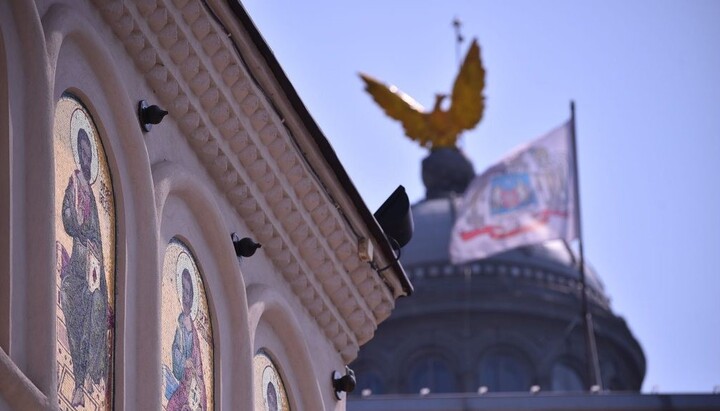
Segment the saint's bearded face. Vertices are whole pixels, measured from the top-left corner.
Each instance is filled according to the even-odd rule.
[[[91,175],[91,171],[92,151],[88,135],[83,129],[80,129],[78,133],[78,154],[80,166],[81,171],[86,180],[90,181]]]
[[[184,269],[182,273],[182,284],[183,282],[182,291],[182,299],[183,311],[186,315],[190,315],[191,310],[193,302],[193,288],[191,275],[187,269]]]
[[[267,391],[266,398],[268,409],[271,411],[278,411],[278,402],[276,390],[272,382],[269,382],[267,386]]]

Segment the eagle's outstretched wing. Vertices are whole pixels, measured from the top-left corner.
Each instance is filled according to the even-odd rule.
[[[483,91],[485,83],[485,72],[480,57],[480,52],[477,40],[473,40],[453,86],[449,113],[453,120],[453,124],[458,127],[460,131],[467,129],[472,129],[481,120],[485,106]]]
[[[427,120],[427,116],[424,112],[424,108],[412,98],[395,87],[384,84],[366,74],[360,73],[360,76],[366,85],[366,90],[383,109],[387,115],[401,122],[408,137],[419,142],[422,146],[429,146],[434,136],[434,132],[429,126]]]

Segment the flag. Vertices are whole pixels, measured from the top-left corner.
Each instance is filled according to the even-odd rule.
[[[569,121],[545,135],[515,150],[501,161],[475,177],[466,191],[458,211],[458,217],[451,232],[450,255],[452,263],[457,264],[486,257],[515,247],[541,242],[552,239],[563,239],[570,241],[577,237],[577,226],[573,155],[571,123]]]

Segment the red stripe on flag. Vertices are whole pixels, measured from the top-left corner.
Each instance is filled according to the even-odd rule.
[[[478,236],[487,234],[490,237],[495,240],[500,240],[520,234],[535,230],[547,224],[551,216],[567,218],[569,214],[565,211],[551,210],[544,210],[534,215],[535,221],[528,224],[516,227],[508,231],[504,231],[502,226],[486,226],[468,231],[461,232],[460,236],[463,241],[468,241]]]

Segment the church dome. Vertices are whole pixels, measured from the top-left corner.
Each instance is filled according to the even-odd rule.
[[[352,365],[356,372],[357,384],[356,395],[368,390],[374,394],[417,393],[425,389],[435,392],[476,392],[480,389],[490,392],[528,392],[532,386],[538,386],[544,391],[581,391],[587,388],[587,361],[581,311],[581,284],[576,256],[563,241],[556,240],[520,247],[456,266],[450,262],[448,244],[462,195],[474,175],[470,161],[456,148],[432,150],[423,163],[423,177],[427,190],[427,197],[412,206],[415,231],[411,240],[402,250],[400,259],[415,288],[413,296],[398,301],[393,315],[380,325],[374,337],[360,351],[358,358]],[[595,271],[585,264],[589,311],[594,321],[600,372],[604,388],[615,391],[639,391],[645,373],[645,359],[642,349],[623,319],[612,312],[604,287]]]

